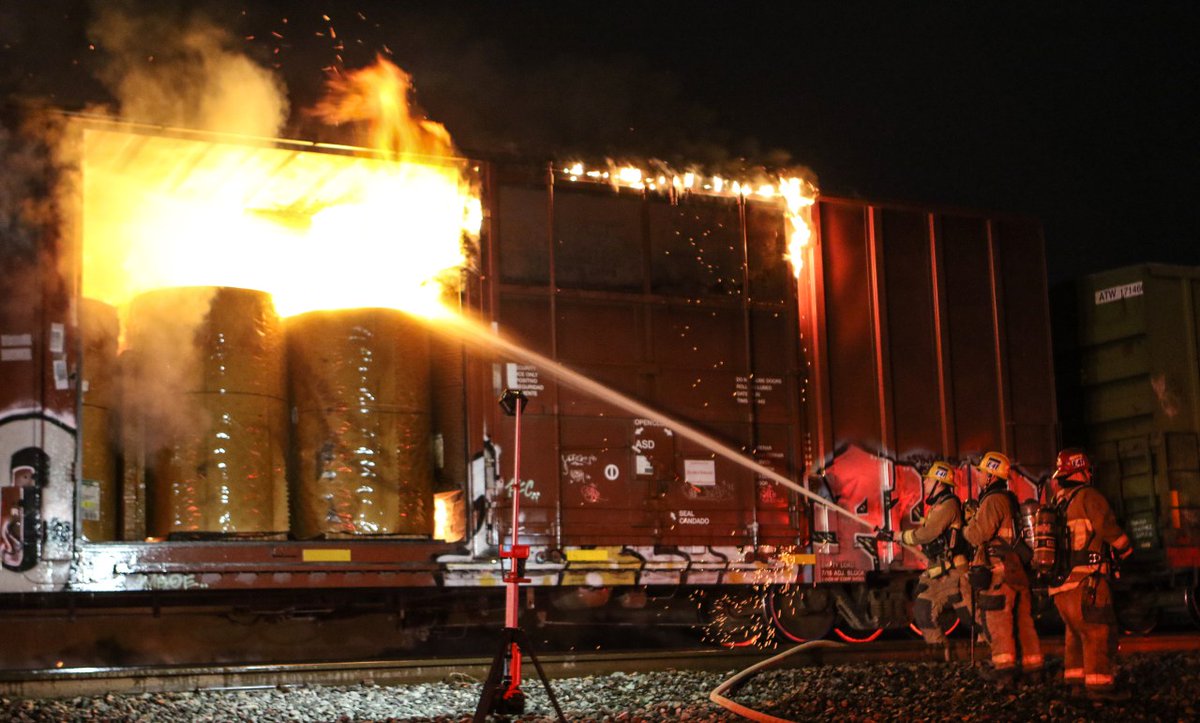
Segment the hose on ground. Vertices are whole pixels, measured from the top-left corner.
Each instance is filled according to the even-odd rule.
[[[709,700],[746,719],[763,723],[793,723],[787,720],[754,710],[725,697],[725,693],[741,685],[761,670],[772,666],[794,654],[815,648],[828,648],[845,647],[844,643],[825,640],[812,640],[798,645],[782,653],[747,668],[722,683],[709,693]]]

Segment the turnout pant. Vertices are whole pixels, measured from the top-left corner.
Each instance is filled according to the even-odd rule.
[[[913,616],[925,642],[933,645],[945,643],[947,639],[939,620],[944,612],[952,609],[957,617],[961,619],[969,618],[968,610],[970,595],[966,577],[962,569],[952,567],[949,571],[935,578],[929,578],[926,572],[922,574],[918,582],[918,592],[913,608]]]
[[[1085,685],[1087,690],[1112,690],[1114,683],[1114,671],[1112,655],[1116,640],[1115,617],[1112,610],[1111,593],[1107,579],[1103,575],[1086,579],[1077,587],[1053,595],[1054,603],[1066,627],[1064,647],[1064,679],[1068,683]]]
[[[1029,587],[1015,587],[1001,580],[979,596],[978,606],[983,613],[990,640],[992,663],[997,672],[1016,672],[1022,668],[1026,673],[1041,670],[1044,661],[1032,616],[1031,603],[1031,593]]]

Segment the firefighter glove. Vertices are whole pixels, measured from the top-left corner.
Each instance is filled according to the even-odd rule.
[[[876,528],[875,535],[877,540],[885,542],[893,542],[894,539],[893,531]]]

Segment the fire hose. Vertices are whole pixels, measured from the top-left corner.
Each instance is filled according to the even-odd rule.
[[[754,710],[725,697],[725,693],[741,685],[762,669],[770,667],[796,653],[819,647],[842,647],[846,645],[835,641],[813,640],[798,645],[780,654],[749,667],[723,682],[709,694],[709,700],[744,718],[765,723],[792,723],[791,721]]]

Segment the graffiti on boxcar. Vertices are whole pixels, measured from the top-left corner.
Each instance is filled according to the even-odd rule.
[[[835,503],[848,508],[875,527],[885,527],[896,533],[920,525],[924,511],[921,475],[937,457],[926,452],[915,452],[901,460],[855,445],[847,445],[837,451],[817,475],[821,494]],[[863,526],[818,508],[814,516],[813,542],[821,560],[817,573],[818,581],[832,582],[845,580],[846,569],[859,568],[872,570],[921,568],[924,563],[914,555],[892,545],[881,545]],[[956,492],[963,500],[978,496],[983,478],[970,459],[949,461],[956,466]],[[1020,501],[1038,497],[1038,483],[1015,466],[1009,485]],[[853,544],[838,544],[851,539]]]
[[[195,574],[185,573],[171,573],[169,574],[155,574],[146,576],[146,588],[153,590],[178,591],[205,589],[208,585],[200,581]]]
[[[600,460],[599,455],[592,453],[568,452],[561,455],[562,475],[566,482],[575,489],[580,500],[587,504],[594,504],[604,500],[599,481],[594,474]]]
[[[69,480],[70,452],[74,446],[74,434],[62,422],[27,410],[0,419],[0,497],[0,565],[5,571],[22,572],[32,569],[50,553],[57,558],[69,553],[72,542],[72,524],[62,513],[69,510],[70,492],[67,485],[57,484],[52,496],[50,486],[54,480]],[[53,497],[55,502],[53,514],[48,513],[47,497]],[[52,455],[56,451],[65,459],[55,459]]]
[[[7,449],[0,450],[0,454],[9,461],[4,487],[0,493],[0,558],[5,569],[16,571],[28,570],[36,564],[39,558],[41,534],[42,490],[48,478],[49,460],[44,450],[38,447],[24,447],[11,452]]]
[[[523,479],[519,485],[519,490],[522,497],[534,502],[540,500],[541,492],[536,489],[536,481],[532,479]]]

